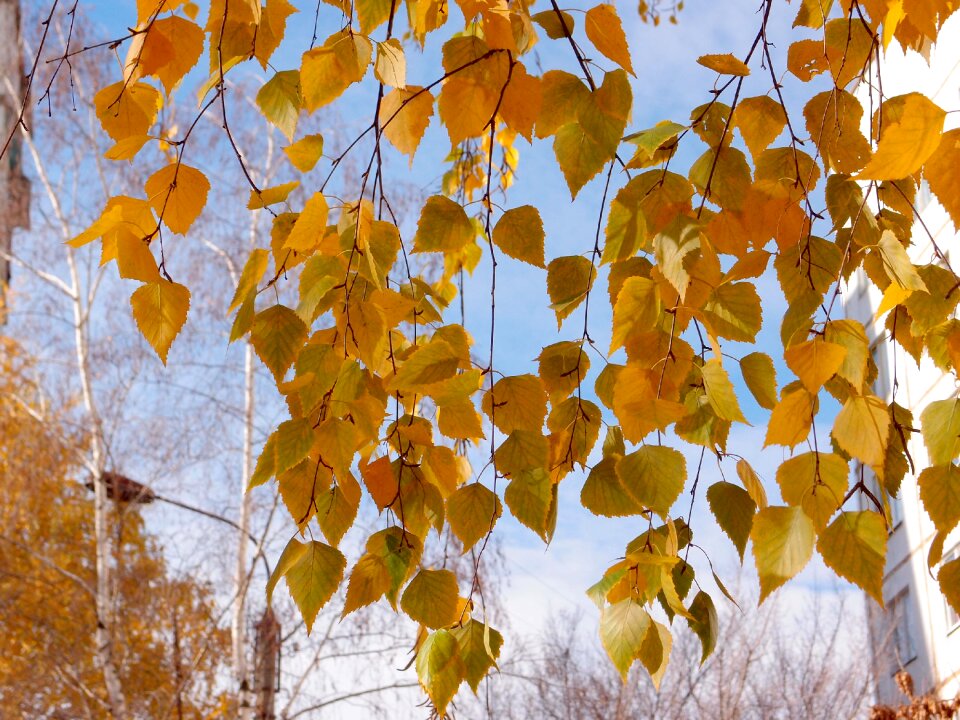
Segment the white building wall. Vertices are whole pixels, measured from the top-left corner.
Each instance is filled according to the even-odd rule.
[[[844,291],[844,305],[848,316],[865,323],[880,373],[874,391],[888,402],[894,400],[894,369],[897,382],[895,401],[912,411],[916,432],[909,437],[908,446],[916,471],[905,476],[899,498],[891,509],[895,524],[890,534],[883,589],[886,607],[884,611],[868,598],[868,617],[876,661],[878,702],[897,703],[904,701],[893,681],[893,674],[902,667],[912,674],[917,692],[932,692],[944,698],[960,694],[960,623],[947,606],[935,579],[936,567],[929,571],[926,558],[936,530],[920,503],[916,476],[930,463],[919,431],[920,415],[929,402],[950,397],[959,390],[952,375],[946,376],[925,356],[919,367],[901,347],[877,341],[886,337],[884,319],[874,317],[882,294],[870,284],[862,270],[857,271]],[[921,92],[947,111],[960,109],[960,18],[956,14],[944,25],[938,46],[930,51],[930,63],[914,51],[903,54],[893,42],[881,67],[883,95],[887,98],[911,92]],[[934,255],[930,234],[944,253],[960,262],[960,252],[954,250],[960,238],[944,210],[923,186],[917,193],[916,206],[923,219],[914,223],[911,257],[918,264],[929,263]],[[944,561],[960,553],[960,528],[949,536],[944,545]],[[948,114],[946,128],[960,126],[960,118],[956,112]],[[863,87],[860,94],[869,118],[870,107]]]

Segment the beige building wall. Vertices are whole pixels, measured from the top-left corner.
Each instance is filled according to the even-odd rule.
[[[886,607],[884,611],[868,598],[868,614],[877,675],[878,701],[895,704],[904,701],[893,683],[893,675],[901,666],[912,674],[917,692],[933,692],[945,698],[960,694],[960,619],[945,603],[935,578],[936,568],[928,570],[927,555],[936,530],[920,503],[916,477],[930,461],[919,431],[909,437],[908,447],[916,468],[904,480],[900,495],[891,508],[894,523],[889,540],[883,589]],[[880,373],[874,391],[888,402],[895,400],[913,412],[914,428],[920,429],[920,415],[929,402],[950,397],[959,391],[953,376],[946,376],[925,356],[919,367],[903,349],[885,341],[884,319],[874,317],[882,294],[868,282],[863,271],[859,269],[843,292],[846,315],[865,323]],[[956,14],[943,27],[940,44],[930,52],[930,64],[916,52],[903,53],[892,43],[880,68],[884,97],[920,91],[948,112],[960,109],[960,18]],[[960,262],[960,251],[956,250],[960,239],[947,214],[923,185],[917,193],[916,207],[923,221],[914,223],[912,259],[919,264],[930,262],[934,256],[930,234],[954,265]],[[960,528],[949,536],[944,546],[944,562],[960,555]],[[947,129],[960,124],[957,111],[947,115]],[[861,87],[859,94],[869,114],[866,89]]]

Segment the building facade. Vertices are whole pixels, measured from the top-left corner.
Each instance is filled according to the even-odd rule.
[[[875,661],[878,702],[899,703],[905,700],[895,686],[893,675],[902,667],[913,675],[916,691],[950,698],[960,694],[960,617],[947,605],[936,580],[937,565],[928,569],[927,558],[936,529],[921,504],[916,479],[929,460],[920,432],[910,433],[907,445],[915,466],[905,477],[898,497],[890,504],[891,525],[883,587],[885,610],[869,599],[867,613]],[[882,295],[860,269],[852,276],[843,293],[847,316],[864,322],[879,372],[875,392],[888,403],[894,400],[913,412],[913,428],[920,429],[920,415],[929,402],[949,398],[959,391],[954,376],[942,373],[927,356],[918,364],[896,343],[884,341],[889,336],[884,319],[875,317]],[[893,42],[880,66],[884,98],[919,91],[948,111],[960,108],[960,17],[954,15],[942,28],[939,45],[929,50],[929,62],[916,52],[903,53]],[[922,183],[914,203],[920,218],[914,223],[912,257],[914,263],[925,264],[934,259],[934,241],[947,257],[960,263],[960,252],[953,250],[960,238],[947,214]],[[960,528],[945,539],[943,562],[960,557]],[[948,113],[946,128],[960,125],[957,113]],[[866,109],[867,87],[860,87]]]

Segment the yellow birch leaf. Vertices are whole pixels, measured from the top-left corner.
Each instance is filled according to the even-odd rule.
[[[495,383],[492,389],[483,396],[482,409],[502,433],[509,434],[518,429],[541,431],[546,414],[547,395],[541,382],[536,375],[528,375],[504,377]]]
[[[269,252],[261,247],[252,251],[245,264],[240,277],[236,291],[227,312],[233,312],[244,300],[252,289],[254,290],[266,271],[269,261]]]
[[[389,571],[384,560],[379,556],[366,553],[358,561],[351,573],[347,589],[344,607],[341,614],[341,618],[358,609],[378,601],[391,588],[391,579]]]
[[[272,604],[272,596],[276,586],[279,581],[293,565],[295,565],[306,552],[308,548],[306,544],[298,542],[295,537],[288,542],[276,564],[266,585],[266,593],[268,605]]]
[[[750,74],[749,67],[742,61],[731,54],[714,54],[701,56],[696,62],[701,65],[720,74],[739,76],[746,76]]]
[[[106,159],[117,161],[122,160],[127,160],[132,161],[143,147],[151,138],[147,135],[126,137],[116,143],[103,154]]]
[[[891,282],[887,287],[878,306],[874,317],[878,320],[885,314],[899,305],[903,304],[906,299],[910,297],[913,291],[904,288],[895,282]]]
[[[773,410],[777,403],[776,376],[773,362],[769,355],[759,352],[755,352],[741,358],[740,365],[744,381],[757,403],[762,407],[769,410]]]
[[[466,667],[460,654],[458,641],[452,633],[446,630],[439,630],[428,635],[418,649],[415,664],[419,683],[434,705],[440,718],[446,717],[446,709],[466,675]]]
[[[580,342],[562,341],[545,347],[537,358],[538,362],[538,374],[554,405],[554,412],[561,406],[560,400],[576,390],[586,376],[590,366],[589,358],[584,351]]]
[[[299,11],[286,0],[266,0],[265,6],[263,7],[255,41],[254,55],[265,71],[268,66],[270,58],[279,46],[285,34],[288,16]],[[258,4],[260,0],[249,0]]]
[[[322,542],[310,541],[296,561],[284,574],[291,596],[300,610],[309,634],[319,611],[329,600],[340,585],[346,564],[346,559],[340,551]]]
[[[204,32],[198,25],[182,17],[173,16],[165,18],[156,19],[132,38],[124,68],[125,79],[130,83],[144,76],[156,76],[164,86],[165,92],[169,95],[182,79],[197,63],[202,53],[204,44]]]
[[[547,268],[547,288],[551,303],[550,308],[555,312],[559,329],[564,318],[570,315],[583,301],[591,287],[596,276],[596,271],[589,259],[578,255],[555,258],[550,262]]]
[[[136,290],[131,297],[131,304],[134,318],[141,333],[157,353],[161,360],[165,364],[169,348],[185,323],[190,305],[190,292],[185,286],[161,279],[155,282],[147,283]]]
[[[557,486],[552,480],[548,471],[542,467],[524,471],[512,478],[504,493],[504,502],[518,521],[538,534],[544,541],[548,541],[551,534],[550,520],[551,510],[555,511]]]
[[[541,113],[543,102],[542,82],[539,77],[528,74],[522,63],[517,62],[513,68],[508,85],[504,91],[499,113],[508,127],[523,136],[530,142],[533,137],[534,127]]]
[[[503,252],[511,257],[541,268],[545,266],[544,248],[545,238],[542,221],[536,207],[525,205],[505,211],[493,229],[493,241]]]
[[[920,93],[912,93],[887,100],[884,105],[897,102],[897,118],[884,123],[876,152],[856,178],[862,180],[896,180],[909,176],[918,170],[935,151],[940,143],[945,116],[945,112]]]
[[[660,684],[666,672],[672,647],[672,637],[668,627],[652,619],[640,652],[639,659],[649,673],[655,689],[659,690]]]
[[[291,308],[281,305],[274,305],[256,314],[254,318],[251,333],[251,342],[257,354],[274,376],[277,383],[281,382],[285,373],[293,363],[305,341],[308,333],[307,327]]]
[[[562,10],[558,12],[552,9],[539,12],[533,15],[531,19],[543,28],[548,37],[552,39],[560,39],[572,35],[575,25],[574,17],[569,13]]]
[[[954,461],[960,454],[960,401],[954,398],[930,403],[921,414],[921,426],[924,443],[927,449],[929,460],[932,465],[945,465]]]
[[[829,343],[838,344],[846,350],[846,354],[840,367],[837,371],[837,375],[843,378],[853,385],[856,391],[860,392],[866,379],[868,359],[870,353],[869,344],[863,324],[859,321],[846,319],[827,322],[824,328],[824,339]]]
[[[717,416],[725,420],[747,423],[742,413],[732,384],[726,372],[718,358],[713,358],[702,365],[701,372],[705,387],[707,399]]]
[[[117,262],[119,275],[123,278],[138,280],[145,283],[159,282],[161,278],[157,264],[148,244],[143,239],[132,233],[118,233],[116,238],[117,252]]]
[[[600,623],[600,633],[601,641],[611,660],[625,683],[632,663],[638,659],[652,619],[643,606],[630,597],[603,608]]]
[[[634,75],[628,44],[618,15],[614,6],[610,4],[603,3],[588,10],[585,17],[585,31],[588,38],[603,55],[620,66],[627,71]]]
[[[278,72],[260,88],[256,96],[256,103],[262,114],[291,141],[295,133],[298,120],[303,101],[300,86],[300,74],[298,70]]]
[[[842,346],[816,338],[791,346],[786,350],[784,355],[787,365],[797,376],[810,393],[816,394],[824,384],[840,370],[846,357],[847,350]]]
[[[603,459],[592,467],[581,492],[581,504],[588,510],[596,515],[608,517],[623,517],[633,515],[638,515],[643,511],[643,507],[639,504],[628,494],[616,472],[616,466],[619,456],[615,455]]]
[[[147,135],[150,128],[155,122],[158,112],[163,103],[163,98],[159,91],[147,83],[137,82],[129,85],[122,81],[108,86],[98,91],[94,97],[94,104],[97,116],[103,128],[112,139],[117,142],[130,137]]]
[[[471,483],[460,488],[447,500],[447,518],[451,529],[461,542],[465,553],[490,532],[502,514],[502,507],[499,497],[480,483]]]
[[[725,283],[714,289],[704,306],[703,315],[708,327],[715,336],[742,342],[754,342],[762,322],[762,309],[760,299],[754,284],[747,282]]]
[[[846,402],[835,420],[831,436],[845,452],[870,466],[875,466],[883,463],[887,445],[890,423],[889,411],[884,403],[876,396],[868,394],[861,396],[851,396]]]
[[[834,0],[802,0],[796,17],[792,27],[804,26],[814,28],[819,28],[823,26],[828,16]]]
[[[883,261],[884,270],[893,282],[906,290],[912,291],[927,291],[927,288],[907,254],[906,250],[891,230],[884,230],[880,238],[878,249]]]
[[[773,98],[765,95],[742,99],[735,109],[733,119],[754,159],[758,158],[761,153],[781,134],[786,124],[786,116],[781,105]]]
[[[293,166],[303,173],[310,172],[322,156],[324,144],[322,134],[313,134],[305,136],[289,146],[282,148]]]
[[[271,205],[285,201],[291,192],[300,185],[300,181],[293,181],[264,189],[259,192],[251,189],[247,205],[247,209],[251,210],[264,208]]]
[[[473,691],[477,693],[479,688],[479,684],[491,667],[495,667],[503,641],[502,635],[496,630],[471,618],[461,626],[453,628],[451,632],[457,640],[465,668],[465,678]]]
[[[707,493],[708,504],[719,526],[735,545],[742,562],[757,506],[747,491],[733,484],[725,482],[718,482],[708,488]]]
[[[655,283],[647,277],[631,277],[626,280],[617,296],[613,317],[613,329],[610,348],[610,354],[626,344],[630,337],[636,333],[654,329],[661,312],[660,299]]]
[[[876,600],[878,604],[883,605],[883,580],[888,534],[885,520],[880,514],[870,511],[842,512],[834,522],[821,533],[816,546],[826,565],[832,569],[841,577],[857,585]]]
[[[665,517],[683,489],[686,479],[686,465],[684,457],[677,450],[663,446],[647,445],[630,454],[626,455],[617,462],[616,472],[626,490],[635,501]]]
[[[960,521],[960,468],[950,462],[945,464],[931,466],[923,470],[918,477],[920,496],[924,507],[939,532],[945,534],[951,532]]]
[[[380,106],[379,119],[384,136],[401,152],[413,157],[430,122],[433,112],[434,99],[430,92],[418,86],[409,85],[404,89],[394,89],[384,96]]]
[[[950,216],[955,229],[960,228],[960,129],[944,132],[937,148],[927,161],[924,167],[924,176],[928,182],[930,189]]]
[[[205,175],[200,171],[187,165],[173,163],[162,168],[149,177],[145,184],[145,191],[151,205],[159,217],[170,230],[176,233],[185,234],[204,208],[210,185]]]
[[[364,77],[372,56],[372,44],[367,37],[345,29],[330,36],[321,47],[315,48],[304,53],[300,70],[300,84],[305,108],[311,112],[330,103],[341,95],[351,84],[359,82]]]
[[[414,238],[413,253],[432,252],[452,253],[460,251],[474,240],[476,232],[466,213],[461,205],[450,199],[440,195],[434,195],[427,200],[421,212]]]
[[[402,46],[397,38],[391,38],[382,43],[376,43],[377,50],[374,65],[374,74],[378,81],[387,86],[394,88],[404,88],[406,84],[406,61]]]
[[[754,557],[759,577],[761,591],[760,598],[761,602],[775,590],[801,571],[810,560],[814,548],[815,534],[813,522],[800,507],[779,507],[771,506],[760,510],[754,518],[751,536]]]
[[[361,32],[368,35],[374,30],[389,19],[392,12],[396,12],[399,6],[391,0],[362,0],[355,3],[355,8],[358,19],[360,23]]]
[[[767,499],[765,490],[762,482],[759,477],[750,465],[745,459],[741,458],[737,463],[736,468],[739,479],[758,508],[762,509],[767,506]]]
[[[300,252],[306,252],[315,247],[319,244],[326,229],[327,225],[329,210],[325,197],[321,192],[317,192],[307,200],[302,211],[298,216],[282,247]]]
[[[436,570],[422,569],[413,579],[405,590],[401,598],[401,607],[406,614],[415,621],[433,629],[449,626],[456,622],[459,596],[457,579],[453,572],[444,569]]]
[[[798,389],[784,395],[772,411],[764,443],[764,448],[768,445],[781,445],[792,447],[804,441],[808,436],[812,421],[813,411],[813,396],[805,389]]]
[[[391,393],[395,390],[416,392],[419,387],[440,382],[455,375],[461,361],[455,350],[444,340],[435,338],[417,348],[400,366],[395,376],[386,387]]]
[[[777,470],[776,478],[783,498],[789,505],[801,507],[810,517],[818,531],[825,527],[833,513],[839,508],[847,491],[849,469],[846,461],[840,456],[834,453],[809,452],[798,455],[783,462]]]

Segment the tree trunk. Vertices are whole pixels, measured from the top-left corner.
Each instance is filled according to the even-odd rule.
[[[9,133],[14,132],[6,152],[0,160],[0,327],[6,322],[6,289],[11,277],[9,258],[12,246],[12,239],[14,228],[29,228],[29,209],[30,187],[21,170],[22,148],[20,134],[14,131],[20,112],[19,102],[5,90],[6,82],[0,82],[0,144],[5,142]],[[23,52],[20,31],[20,0],[0,0],[0,81],[7,79],[18,96],[22,98],[23,86]]]
[[[238,695],[238,720],[250,720],[253,716],[255,694],[251,691],[246,662],[246,600],[249,576],[247,546],[249,541],[249,532],[251,505],[247,488],[252,470],[255,377],[252,346],[248,343],[245,348],[244,379],[244,410],[243,451],[240,493],[240,505],[238,543],[234,580],[237,596],[232,619],[232,658],[235,675],[239,690]]]

